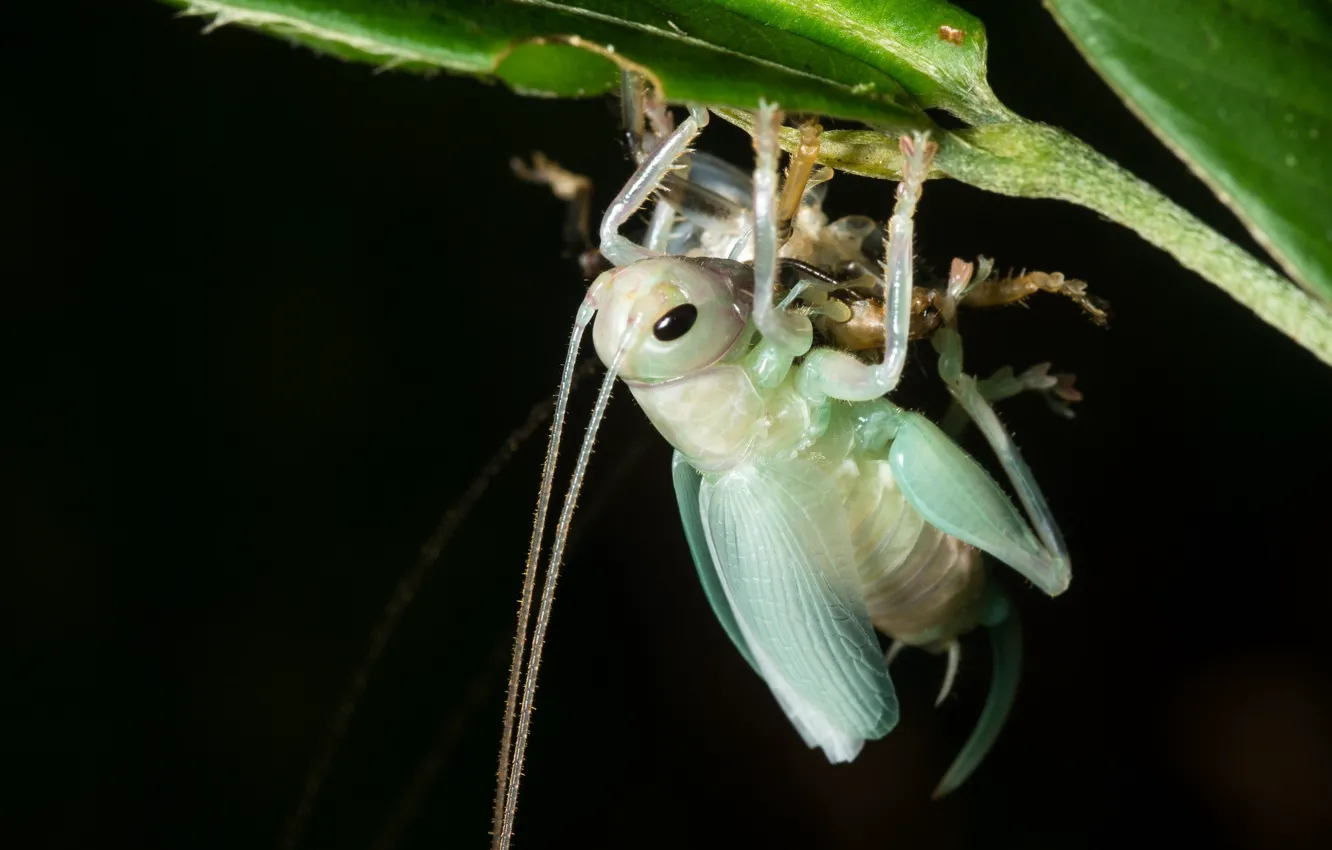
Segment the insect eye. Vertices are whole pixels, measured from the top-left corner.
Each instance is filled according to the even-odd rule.
[[[664,342],[674,341],[685,335],[694,325],[698,316],[698,309],[692,304],[685,303],[673,308],[661,317],[653,326],[653,334],[657,340]]]

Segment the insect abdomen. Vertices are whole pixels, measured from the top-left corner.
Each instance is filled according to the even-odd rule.
[[[978,550],[928,524],[900,493],[886,462],[875,459],[844,460],[844,499],[858,567],[873,624],[881,631],[909,645],[929,646],[967,632],[979,622],[985,580],[984,565]]]

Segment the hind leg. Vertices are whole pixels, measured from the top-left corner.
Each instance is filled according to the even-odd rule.
[[[1069,556],[1062,536],[1038,484],[1007,431],[997,417],[975,378],[962,371],[962,340],[952,320],[954,314],[945,311],[946,324],[931,339],[939,355],[938,373],[948,386],[954,399],[981,431],[1013,485],[1039,539],[1039,548],[1031,565],[1036,571],[1037,584],[1051,593],[1062,592],[1070,578]],[[970,264],[955,261],[949,288],[950,295],[963,289],[971,271]]]

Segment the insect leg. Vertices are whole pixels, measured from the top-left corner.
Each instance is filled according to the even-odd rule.
[[[622,70],[620,85],[621,128],[627,153],[636,162],[642,161],[639,153],[643,153],[645,125],[645,117],[643,105],[643,99],[645,95],[644,81],[642,77],[627,70]]]
[[[757,386],[770,389],[785,380],[794,358],[808,351],[813,340],[813,326],[808,316],[785,311],[790,298],[780,304],[774,304],[778,268],[777,207],[777,168],[781,115],[775,105],[761,103],[755,126],[756,161],[753,182],[754,303],[753,320],[760,332],[760,339],[745,359],[746,369]],[[811,423],[807,436],[811,441],[826,429],[831,407],[824,402],[810,404]],[[741,243],[749,240],[747,233]]]
[[[1011,275],[1000,278],[987,275],[969,288],[961,302],[966,307],[989,307],[1021,302],[1037,292],[1046,292],[1063,295],[1076,303],[1096,324],[1105,325],[1109,319],[1105,303],[1086,292],[1086,283],[1079,280],[1067,280],[1060,272],[1050,273],[1034,271],[1015,276]]]
[[[1043,589],[1053,594],[1060,592],[1068,585],[1070,566],[1066,545],[1035,478],[973,377],[962,372],[962,339],[951,321],[936,333],[932,341],[939,353],[939,372],[954,399],[966,412],[984,435],[1016,490],[1041,544],[1033,559],[1023,565],[1033,573],[1030,577]],[[953,277],[970,276],[971,265],[955,260]]]
[[[706,123],[707,115],[705,110],[691,108],[690,115],[642,163],[608,208],[602,220],[599,233],[602,253],[613,265],[624,266],[638,260],[660,255],[647,248],[637,245],[618,231],[657,188]]]
[[[904,157],[903,176],[896,189],[897,199],[893,214],[888,224],[888,245],[884,264],[885,286],[884,355],[881,364],[868,366],[849,354],[831,349],[821,348],[811,353],[803,363],[796,383],[807,400],[817,403],[828,397],[849,401],[867,401],[883,396],[896,387],[905,363],[912,311],[913,285],[913,214],[937,146],[922,133],[900,140]]]
[[[1073,386],[1075,377],[1072,373],[1049,374],[1050,363],[1037,364],[1017,375],[1011,366],[1002,367],[988,378],[976,381],[976,388],[984,399],[992,404],[1015,396],[1026,391],[1040,392],[1053,412],[1065,418],[1073,418],[1074,414],[1069,404],[1083,399],[1081,393]],[[970,282],[975,266],[956,258],[951,265],[949,279],[945,290],[935,298],[942,321],[955,327],[956,313],[959,305],[970,305],[969,298],[978,285]],[[970,422],[969,415],[955,398],[940,424],[943,431],[954,439],[959,438]],[[988,278],[991,265],[985,258],[981,258],[981,279]]]
[[[809,318],[781,310],[773,301],[777,280],[778,229],[778,190],[777,183],[781,114],[776,105],[761,102],[755,128],[756,159],[753,183],[754,215],[754,320],[764,340],[793,357],[807,352],[812,344],[813,329]]]
[[[621,70],[621,123],[628,155],[637,164],[642,164],[660,140],[668,136],[673,128],[670,113],[655,92],[651,93],[642,76],[627,70]],[[655,206],[644,244],[648,250],[665,254],[676,211],[659,200]],[[646,130],[650,123],[651,131]]]
[[[777,216],[777,236],[779,243],[785,243],[792,233],[792,222],[798,211],[818,155],[822,127],[811,121],[801,125],[801,135],[799,147],[790,159],[782,187]]]
[[[1028,391],[1039,393],[1053,412],[1057,415],[1070,419],[1075,416],[1070,404],[1083,400],[1082,394],[1074,385],[1076,375],[1069,373],[1049,373],[1050,363],[1044,362],[1035,365],[1018,374],[1011,366],[1004,366],[987,378],[976,380],[976,386],[982,397],[992,404],[1003,401]],[[957,400],[953,400],[939,425],[952,438],[957,439],[964,433],[971,420],[965,410]]]
[[[674,129],[671,114],[655,89],[650,89],[642,75],[626,70],[621,71],[621,125],[628,154],[636,164],[641,164],[655,146]]]

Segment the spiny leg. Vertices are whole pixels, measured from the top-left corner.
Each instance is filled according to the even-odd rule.
[[[1038,291],[1063,295],[1078,304],[1094,323],[1105,327],[1109,321],[1109,305],[1103,300],[1087,293],[1085,281],[1065,279],[1062,274],[1036,271],[999,278],[992,276],[993,261],[980,256],[977,266],[977,273],[964,289],[953,297],[951,307],[985,308],[1020,303]],[[835,312],[827,312],[828,319],[820,322],[820,329],[829,335],[839,347],[853,351],[866,351],[883,347],[883,305],[876,299],[867,297],[850,303]],[[928,286],[914,286],[909,336],[913,340],[929,337],[944,321],[941,311],[948,299],[947,291]],[[861,280],[843,280],[843,288],[852,289],[870,278],[861,264],[855,262],[840,269],[841,275],[859,271]],[[1060,415],[1070,415],[1065,407],[1047,399]]]
[[[642,76],[623,69],[621,73],[621,123],[627,149],[632,161],[641,165],[661,140],[666,138],[673,130],[673,120],[658,92],[649,88]],[[659,198],[654,207],[647,232],[644,238],[644,247],[659,254],[666,252],[672,226],[675,220],[675,210]],[[681,157],[683,167],[687,169],[688,159],[687,155]]]
[[[806,353],[812,343],[812,324],[807,317],[784,311],[773,302],[777,281],[778,228],[777,224],[779,136],[782,116],[776,105],[761,102],[755,126],[754,140],[756,159],[753,183],[754,203],[754,319],[764,341],[793,357]]]
[[[1045,292],[1066,296],[1079,306],[1097,325],[1107,325],[1109,318],[1106,303],[1086,293],[1087,284],[1080,280],[1068,280],[1060,272],[1048,273],[1036,271],[999,278],[989,275],[987,270],[968,289],[962,301],[963,306],[984,308],[1021,302],[1037,292]]]
[[[707,111],[700,109],[691,109],[690,114],[641,164],[605,212],[600,227],[601,253],[614,265],[622,267],[638,260],[661,255],[650,249],[637,245],[618,231],[657,188],[707,122]]]
[[[1034,581],[1047,592],[1054,596],[1066,589],[1070,578],[1069,557],[1065,543],[1037,482],[1012,440],[978,386],[976,379],[962,371],[962,340],[954,325],[954,306],[948,305],[943,311],[946,323],[931,339],[939,355],[938,370],[954,399],[967,413],[990,445],[1017,492],[1041,544],[1040,550],[1028,564]],[[963,291],[972,271],[972,265],[955,259],[948,289],[950,295],[958,295]]]
[[[937,147],[923,132],[900,140],[904,157],[903,176],[896,189],[897,199],[893,214],[888,224],[888,243],[884,265],[885,289],[884,354],[881,364],[870,366],[844,352],[823,348],[814,351],[804,360],[796,383],[807,400],[818,403],[829,397],[847,401],[868,401],[885,395],[896,387],[904,367],[910,332],[913,291],[913,214]]]

